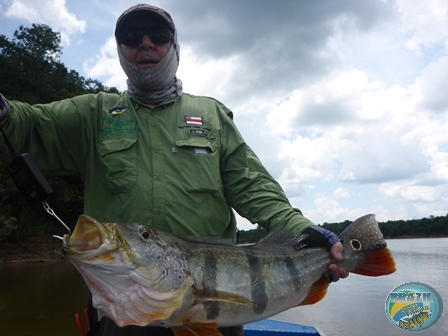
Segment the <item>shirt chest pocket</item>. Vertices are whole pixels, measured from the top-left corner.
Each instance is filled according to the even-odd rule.
[[[177,148],[180,161],[180,168],[182,184],[185,189],[190,192],[215,192],[220,189],[221,183],[219,154],[215,138],[197,137],[193,137],[188,138],[175,141]]]
[[[137,177],[137,154],[136,143],[137,139],[131,138],[121,138],[119,139],[105,139],[100,145],[98,149],[100,156],[100,160],[105,171],[105,175],[113,194],[124,193],[130,192],[136,183]]]

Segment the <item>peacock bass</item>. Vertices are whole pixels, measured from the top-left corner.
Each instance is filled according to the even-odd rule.
[[[85,215],[81,215],[72,234],[63,236],[63,254],[78,269],[92,294],[93,304],[98,311],[99,318],[106,316],[114,320],[117,325],[162,326],[171,328],[176,336],[199,335],[221,336],[216,327],[240,325],[266,318],[295,306],[316,303],[324,297],[329,283],[327,268],[333,262],[351,272],[368,276],[386,275],[395,272],[395,263],[380,230],[374,215],[366,215],[353,222],[340,235],[344,248],[342,261],[335,261],[326,247],[306,247],[304,236],[292,238],[291,234],[283,231],[271,233],[255,245],[239,246],[214,238],[182,238],[135,223],[122,224],[102,223]]]

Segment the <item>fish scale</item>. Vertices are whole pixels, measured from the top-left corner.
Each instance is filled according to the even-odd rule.
[[[335,263],[351,272],[369,276],[387,275],[395,271],[395,263],[373,215],[366,215],[353,222],[340,236],[344,246],[342,261],[335,261],[326,247],[305,247],[304,237],[292,238],[288,232],[273,232],[255,245],[239,246],[213,238],[180,238],[136,223],[120,224],[104,224],[82,214],[71,236],[64,236],[63,253],[81,273],[92,294],[93,304],[98,310],[99,316],[108,316],[119,325],[149,325],[171,327],[176,336],[206,335],[219,336],[218,326],[222,327],[245,324],[266,318],[295,306],[316,303],[325,296],[329,281],[327,270],[330,263]]]

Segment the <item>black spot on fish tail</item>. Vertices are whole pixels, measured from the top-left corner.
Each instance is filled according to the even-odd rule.
[[[212,297],[214,292],[218,298],[218,293],[216,292],[217,286],[217,263],[216,258],[212,251],[206,250],[204,252],[204,272],[202,284],[205,291],[207,291]],[[216,319],[220,312],[220,305],[219,301],[205,301],[203,304],[207,319],[212,320]]]
[[[294,287],[294,290],[300,290],[300,284],[301,286],[299,273],[296,267],[295,267],[293,259],[289,256],[285,255],[287,256],[284,256],[284,261],[290,277],[292,283]]]
[[[261,314],[265,309],[267,305],[269,299],[266,291],[266,287],[265,282],[261,273],[261,266],[259,258],[253,253],[247,252],[246,255],[250,269],[251,293],[251,297],[253,304],[253,309],[256,314]]]

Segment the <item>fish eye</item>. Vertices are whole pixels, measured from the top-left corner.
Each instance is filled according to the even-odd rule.
[[[143,228],[140,230],[140,234],[142,238],[147,239],[151,237],[151,234],[149,230],[145,228]]]
[[[350,242],[350,244],[354,250],[360,250],[361,248],[361,244],[359,240],[353,239]]]

